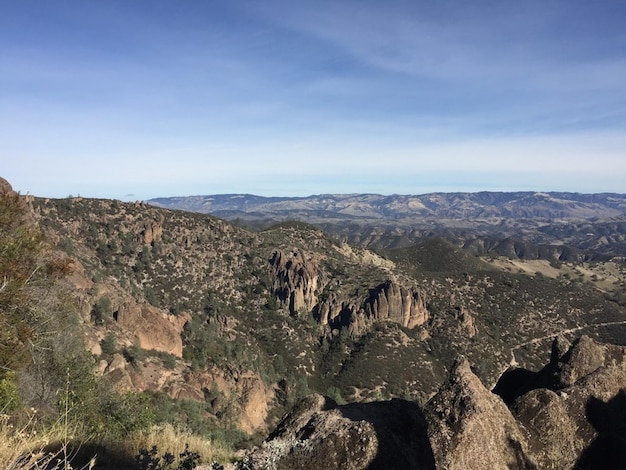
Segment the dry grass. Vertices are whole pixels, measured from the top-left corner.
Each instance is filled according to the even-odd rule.
[[[99,464],[107,463],[99,460],[96,454],[88,456],[91,460],[78,466],[72,460],[81,448],[72,431],[62,420],[45,429],[39,426],[35,418],[36,414],[33,409],[27,417],[25,424],[15,426],[7,415],[0,415],[0,467],[4,470],[88,470]],[[178,429],[169,424],[154,427],[148,432],[138,432],[122,442],[97,443],[110,455],[127,456],[137,456],[142,449],[149,450],[156,446],[160,455],[170,453],[176,457],[173,468],[177,468],[179,457],[188,446],[189,451],[198,453],[202,463],[220,462],[225,463],[234,459],[233,450],[221,443],[209,440]],[[83,445],[88,448],[91,443],[85,440]]]
[[[141,449],[145,449],[149,450],[155,445],[161,455],[168,452],[177,457],[184,451],[187,443],[190,451],[197,452],[200,456],[202,462],[206,463],[219,462],[224,463],[233,460],[233,450],[221,443],[204,438],[176,428],[168,424],[153,427],[148,433],[137,433],[124,442],[120,444],[120,451],[124,452],[128,455],[138,455]]]
[[[63,422],[58,422],[44,430],[37,424],[35,411],[33,408],[27,416],[24,424],[14,425],[9,416],[5,415],[0,415],[0,462],[4,463],[6,470],[20,470],[24,469],[35,470],[43,469],[50,470],[67,470],[73,467],[69,464],[75,453],[70,447],[70,443],[73,438],[73,433]],[[80,469],[91,469],[95,464],[95,457],[89,462]]]
[[[609,292],[622,289],[626,282],[626,271],[623,266],[613,261],[605,262],[562,262],[559,267],[556,267],[546,260],[530,260],[512,259],[501,257],[487,261],[493,266],[501,270],[511,272],[522,273],[533,276],[539,273],[547,277],[556,279],[562,276],[566,276],[570,279],[576,279],[580,281],[591,285],[605,292]]]

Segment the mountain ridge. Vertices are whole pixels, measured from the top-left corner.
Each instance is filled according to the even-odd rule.
[[[407,247],[433,237],[443,238],[473,254],[515,257],[522,259],[544,259],[557,261],[609,259],[626,256],[626,194],[598,193],[590,194],[559,192],[483,192],[475,193],[432,193],[419,196],[363,194],[335,195],[329,194],[295,198],[283,197],[268,197],[240,194],[197,196],[152,199],[147,203],[161,207],[210,214],[255,229],[263,229],[284,221],[301,221],[314,225],[334,237],[351,245],[377,250]]]
[[[626,216],[626,194],[607,193],[539,192],[530,191],[504,192],[483,191],[474,193],[458,192],[440,192],[417,195],[385,195],[369,193],[343,194],[322,194],[303,197],[268,197],[249,194],[220,194],[156,198],[146,201],[151,204],[163,207],[215,214],[232,212],[268,214],[276,214],[285,211],[310,211],[334,213],[361,218],[408,217],[412,216],[444,218],[489,218],[493,217],[526,218],[606,218]]]

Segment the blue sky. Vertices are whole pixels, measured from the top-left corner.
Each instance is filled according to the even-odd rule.
[[[626,4],[622,0],[473,1],[297,1],[0,0],[0,173],[20,192],[52,197],[76,195],[134,200],[162,196],[245,192],[266,195],[300,195],[353,192],[418,194],[435,191],[561,190],[583,192],[626,192]]]

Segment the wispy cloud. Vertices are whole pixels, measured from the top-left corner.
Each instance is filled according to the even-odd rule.
[[[16,187],[36,193],[64,195],[66,186],[81,186],[80,194],[153,196],[186,193],[185,189],[252,192],[330,192],[330,187],[356,191],[401,192],[417,180],[424,187],[493,187],[505,180],[512,186],[568,185],[570,189],[620,190],[619,177],[626,178],[624,130],[626,123],[626,7],[620,2],[557,1],[553,2],[474,2],[348,1],[290,2],[283,0],[220,2],[58,2],[43,4],[25,0],[5,9],[9,20],[2,31],[0,73],[0,156],[4,174]]]

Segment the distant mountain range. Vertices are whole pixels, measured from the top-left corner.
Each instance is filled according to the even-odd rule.
[[[626,194],[607,193],[587,194],[559,192],[479,192],[475,193],[434,193],[422,195],[393,195],[387,196],[374,194],[316,195],[305,197],[264,197],[246,194],[234,194],[160,198],[149,200],[150,204],[166,208],[206,213],[255,228],[262,229],[279,222],[298,221],[315,225],[335,237],[353,245],[374,249],[398,248],[408,246],[428,238],[443,238],[474,254],[488,254],[531,259],[586,260],[626,255]]]
[[[588,194],[557,192],[479,192],[475,193],[434,193],[422,195],[334,194],[315,195],[304,197],[264,197],[247,194],[235,194],[158,198],[147,201],[151,204],[163,207],[211,214],[230,219],[237,217],[244,219],[274,219],[285,217],[296,219],[301,218],[311,223],[330,219],[357,220],[389,220],[410,222],[419,219],[479,219],[502,218],[585,219],[601,219],[620,218],[626,216],[626,194],[605,193]]]

